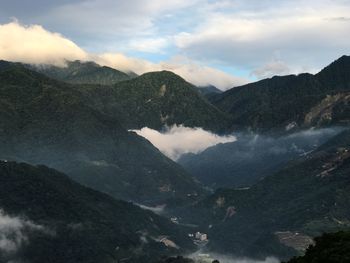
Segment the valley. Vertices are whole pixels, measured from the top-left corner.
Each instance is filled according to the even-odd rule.
[[[0,61],[0,218],[0,222],[19,222],[17,226],[0,225],[0,245],[2,262],[24,259],[30,263],[53,262],[213,262],[264,262],[273,263],[282,261],[301,262],[317,250],[324,233],[331,233],[322,238],[345,238],[350,228],[349,190],[350,154],[350,135],[348,123],[347,94],[350,84],[348,77],[349,57],[343,56],[317,74],[302,74],[297,76],[275,77],[228,90],[221,93],[210,87],[203,91],[171,72],[166,71],[146,73],[140,76],[124,73],[89,62],[68,62],[67,68],[31,65],[4,61]],[[147,128],[159,135],[148,139],[143,137],[142,128]],[[194,138],[199,134],[205,138],[214,138],[211,144]],[[165,134],[168,141],[155,148]]]

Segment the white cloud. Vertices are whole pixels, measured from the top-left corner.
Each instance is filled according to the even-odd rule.
[[[125,72],[132,71],[141,74],[152,71],[169,70],[174,72],[195,85],[204,86],[210,84],[222,89],[225,89],[245,83],[246,80],[232,76],[216,69],[205,66],[201,66],[187,59],[175,59],[158,63],[153,63],[146,60],[129,57],[121,53],[115,53],[93,54],[87,52],[68,39],[57,33],[50,32],[38,25],[24,26],[16,22],[0,25],[0,59],[11,61],[36,64],[53,64],[59,66],[64,66],[66,60],[92,60],[101,65],[109,66]],[[154,52],[162,46],[166,44],[166,40],[160,39],[149,39],[144,42],[134,43],[135,48],[139,50],[147,50],[150,52]]]
[[[3,210],[0,209],[0,253],[13,253],[17,251],[20,247],[28,241],[28,239],[25,233],[27,230],[34,231],[44,231],[44,227],[37,225],[30,221],[17,217],[13,217],[5,214]]]
[[[273,61],[266,64],[259,68],[256,69],[251,73],[259,79],[262,79],[271,77],[277,75],[285,75],[291,73],[291,69],[284,63],[281,61]]]
[[[206,61],[217,61],[229,65],[239,65],[247,70],[254,71],[273,61],[284,61],[293,72],[299,72],[305,67],[318,69],[340,56],[350,52],[350,40],[347,36],[350,29],[350,24],[347,19],[350,9],[348,2],[322,0],[317,3],[313,1],[299,1],[293,2],[283,1],[273,4],[262,1],[255,6],[238,1],[232,2],[233,8],[226,11],[212,11],[202,14],[205,19],[194,28],[180,33],[175,37],[178,48],[191,58]]]
[[[11,61],[15,61],[27,63],[39,63],[59,65],[64,65],[64,59],[68,58],[72,60],[87,60],[87,53],[71,41],[65,38],[61,35],[57,33],[52,33],[46,30],[42,27],[38,25],[24,26],[16,22],[11,22],[11,23],[0,25],[0,59]]]
[[[153,71],[158,71],[162,69],[162,67],[158,64],[150,62],[146,60],[134,58],[129,57],[121,53],[103,53],[105,54],[96,55],[92,57],[92,59],[101,65],[108,66],[118,69],[125,72],[132,71],[138,74],[142,74],[146,72]]]
[[[146,38],[142,39],[135,39],[131,41],[130,40],[129,47],[130,49],[136,51],[152,53],[162,53],[162,51],[165,47],[169,45],[168,40],[165,38]]]
[[[172,71],[177,74],[181,76],[188,81],[198,86],[203,86],[214,85],[220,89],[225,90],[231,88],[235,86],[239,86],[247,83],[248,80],[240,77],[236,77],[228,74],[224,72],[207,66],[203,66],[196,63],[185,57],[178,56],[167,62],[162,63],[163,69]]]
[[[281,261],[274,257],[268,257],[263,260],[258,260],[247,258],[240,258],[233,256],[215,253],[210,253],[210,257],[217,260],[221,263],[281,263],[279,262]],[[197,260],[201,260],[202,254],[198,252],[195,253],[188,256],[191,258]]]
[[[39,23],[64,33],[77,41],[80,45],[102,53],[120,52],[130,54],[136,51],[150,53],[145,55],[152,58],[156,52],[169,57],[180,55],[187,57],[203,70],[203,65],[217,65],[222,68],[239,71],[240,75],[246,76],[264,71],[263,77],[279,73],[275,66],[271,68],[271,61],[283,61],[292,73],[299,73],[305,70],[315,72],[342,55],[350,53],[350,40],[347,36],[350,29],[349,15],[350,11],[350,2],[343,0],[306,0],[284,1],[269,0],[263,1],[253,0],[249,1],[237,0],[196,0],[192,1],[180,0],[163,1],[159,0],[79,0],[49,1],[37,0],[18,11],[15,1],[5,1],[0,12],[2,22],[10,16],[17,16],[27,23]],[[220,84],[220,79],[224,78],[227,82],[232,80],[215,72],[207,72],[199,77],[192,77],[187,68],[194,70],[192,65],[188,65],[181,70],[188,80],[198,83],[210,74],[218,84],[210,83],[225,89],[226,84]],[[163,63],[158,63],[151,68],[161,68]],[[135,64],[142,68],[142,61]],[[46,11],[40,13],[38,9]]]
[[[180,126],[174,125],[163,132],[159,132],[155,130],[145,127],[140,130],[134,130],[138,135],[142,136],[148,140],[165,155],[174,160],[176,160],[182,155],[186,153],[198,153],[204,150],[209,147],[213,146],[220,143],[225,143],[232,142],[236,140],[236,136],[220,136],[204,130],[201,128],[191,128]]]
[[[138,74],[142,74],[146,72],[154,71],[169,70],[179,75],[192,84],[199,86],[213,85],[220,89],[225,90],[232,87],[242,85],[248,82],[246,79],[230,75],[222,71],[206,66],[202,66],[184,57],[176,57],[168,61],[157,63],[153,63],[145,60],[128,57],[120,53],[117,54],[108,53],[96,56],[93,59],[101,65],[109,66],[124,71],[132,71]]]

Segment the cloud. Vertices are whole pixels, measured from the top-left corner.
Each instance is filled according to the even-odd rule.
[[[196,252],[188,256],[186,256],[195,260],[204,261],[210,261],[217,260],[221,263],[281,263],[279,262],[281,261],[274,257],[268,257],[263,260],[258,260],[247,258],[242,258],[236,257],[232,255],[228,255],[216,253],[211,253],[210,251],[208,255],[208,252],[204,253],[200,250]]]
[[[205,19],[195,27],[187,29],[175,36],[176,45],[186,55],[192,59],[207,61],[218,61],[227,65],[238,65],[254,73],[267,65],[271,71],[270,61],[284,61],[293,73],[298,73],[306,68],[314,70],[337,58],[338,56],[349,53],[350,39],[345,36],[350,29],[350,23],[346,23],[350,8],[349,2],[333,1],[324,1],[314,2],[298,1],[294,2],[282,1],[278,2],[272,1],[264,1],[260,4],[255,1],[250,1],[246,4],[241,1],[231,2],[231,8],[226,6],[226,11],[212,11],[202,14]],[[336,17],[341,18],[329,20],[329,18]]]
[[[98,64],[118,69],[125,72],[132,71],[138,74],[142,74],[146,72],[153,71],[158,71],[162,69],[162,67],[158,64],[150,62],[146,60],[134,58],[129,57],[121,53],[105,53],[98,55],[93,55],[92,60],[96,61]]]
[[[164,154],[170,158],[176,160],[186,153],[198,153],[202,151],[211,146],[216,145],[220,143],[225,143],[232,142],[236,140],[236,136],[220,136],[204,130],[201,128],[189,128],[187,127],[174,125],[163,132],[159,132],[155,130],[145,127],[140,130],[132,130],[149,141]]]
[[[121,53],[108,53],[96,54],[88,53],[71,41],[60,34],[50,32],[38,25],[24,26],[15,21],[7,24],[0,25],[0,59],[11,61],[35,64],[52,64],[58,66],[64,66],[66,60],[81,60],[85,61],[90,60],[97,62],[98,64],[112,67],[122,71],[128,72],[132,71],[141,74],[152,71],[169,70],[174,72],[195,85],[201,86],[205,86],[210,84],[222,89],[230,88],[248,82],[244,79],[235,77],[218,70],[205,66],[201,66],[188,59],[178,57],[171,60],[157,63],[153,63],[146,60],[129,57]],[[150,39],[146,42],[134,43],[136,49],[154,52],[162,45],[166,45],[166,41],[161,39]],[[154,45],[159,45],[153,51]]]
[[[237,86],[242,85],[248,82],[246,79],[233,76],[210,67],[199,65],[184,57],[175,57],[168,61],[157,63],[153,63],[145,60],[128,57],[120,53],[114,54],[106,53],[95,57],[94,59],[98,64],[112,67],[126,72],[128,71],[132,71],[138,74],[142,74],[146,72],[154,71],[169,70],[179,75],[192,84],[199,86],[203,86],[214,85],[220,89],[225,90]]]
[[[284,62],[280,61],[273,61],[263,65],[263,66],[252,71],[252,75],[256,76],[258,79],[262,79],[271,77],[277,75],[285,75],[290,73],[292,71],[291,70]]]
[[[88,56],[87,53],[71,41],[65,38],[61,35],[57,33],[51,33],[39,25],[24,26],[19,24],[18,22],[11,22],[11,23],[0,25],[0,59],[11,61],[15,61],[27,63],[35,63],[52,64],[60,66],[64,65],[64,59],[68,58],[72,60],[86,60]]]
[[[57,7],[53,9],[44,16],[42,20],[48,22],[53,21],[54,25],[59,21],[60,26],[74,32],[79,35],[88,33],[103,38],[112,38],[117,41],[126,36],[138,38],[142,36],[149,36],[154,34],[157,30],[155,23],[157,17],[162,17],[169,12],[173,12],[193,5],[198,1],[174,0],[163,1],[161,0],[131,0],[127,1],[121,0],[91,0],[87,1],[72,1]]]
[[[142,39],[137,39],[130,41],[129,46],[129,48],[135,51],[151,53],[162,53],[162,50],[169,45],[169,40],[165,38],[146,38]]]
[[[345,129],[343,128],[333,127],[335,128],[313,129],[299,131],[283,136],[272,137],[267,135],[250,133],[235,133],[236,141],[232,143],[214,146],[197,155],[183,155],[178,161],[184,168],[204,184],[215,189],[222,187],[245,187],[250,186],[256,182],[261,178],[273,174],[284,167],[289,161],[300,158],[308,158],[307,156],[314,151],[321,145]]]
[[[222,71],[209,67],[200,65],[193,62],[189,59],[182,56],[178,56],[167,62],[162,63],[163,69],[172,71],[177,74],[181,76],[186,80],[198,86],[204,86],[213,85],[222,90],[226,90],[235,86],[239,86],[245,84],[249,82],[248,80],[240,77],[236,77],[228,74]]]
[[[28,241],[28,236],[27,238],[26,232],[31,231],[45,231],[43,226],[37,225],[30,221],[17,217],[13,217],[5,214],[3,210],[0,209],[0,253],[7,253],[11,254],[16,252],[20,248]]]
[[[129,56],[142,55],[153,60],[162,57],[170,58],[180,55],[195,63],[203,72],[204,65],[214,65],[228,72],[237,72],[240,76],[260,78],[286,72],[270,65],[272,61],[282,61],[289,69],[288,73],[298,73],[306,71],[315,72],[342,55],[350,53],[350,40],[347,36],[350,29],[349,17],[350,3],[344,0],[306,0],[284,1],[269,0],[263,1],[253,0],[249,1],[237,0],[196,0],[192,1],[180,0],[163,1],[159,0],[132,0],[128,1],[118,0],[75,0],[49,1],[39,0],[30,2],[15,0],[5,0],[0,11],[0,21],[5,21],[11,17],[18,17],[26,23],[37,23],[42,24],[55,31],[62,32],[81,46],[96,53],[109,53],[120,52]],[[190,76],[188,65],[182,69],[191,81],[199,83],[203,76],[213,75],[214,83],[210,83],[225,89],[227,84],[220,84],[221,75],[214,72],[208,72],[196,78]],[[164,61],[155,65],[159,68],[163,62],[167,63],[170,61]],[[230,79],[225,75],[226,82],[235,80]],[[238,81],[230,86],[241,85]],[[24,8],[17,8],[20,4]]]

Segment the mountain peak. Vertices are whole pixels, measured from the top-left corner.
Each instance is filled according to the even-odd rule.
[[[171,71],[165,70],[161,70],[163,71],[159,71],[149,72],[145,73],[140,76],[142,78],[149,78],[163,80],[169,80],[173,81],[175,80],[185,82],[187,81],[182,78],[182,77]]]
[[[90,67],[98,68],[102,67],[98,64],[92,61],[87,61],[76,60],[72,61],[67,61],[67,66],[74,66],[79,67],[83,66]]]
[[[350,56],[343,55],[343,56],[336,60],[326,67],[319,72],[316,76],[322,83],[336,90],[346,90],[350,88]]]
[[[116,69],[105,66],[101,66],[96,63],[92,61],[84,61],[77,60],[73,61],[66,61],[66,67],[59,67],[51,65],[39,66],[35,66],[33,69],[50,77],[62,81],[74,84],[89,84],[112,85],[121,81],[128,80],[134,77],[133,75],[129,75]]]
[[[350,56],[344,55],[334,61],[330,64],[321,70],[318,74],[322,74],[322,72],[327,71],[327,70],[336,68],[339,69],[342,67],[349,67],[350,65]]]

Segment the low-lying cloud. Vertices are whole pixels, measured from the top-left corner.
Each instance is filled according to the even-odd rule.
[[[200,154],[189,154],[181,156],[178,161],[185,169],[205,185],[216,189],[222,187],[248,187],[254,184],[262,178],[274,174],[285,166],[289,161],[301,158],[305,158],[324,143],[341,132],[344,128],[332,127],[334,128],[312,129],[297,132],[283,136],[277,136],[249,133],[234,133],[237,138],[235,142],[210,147]]]
[[[207,148],[221,143],[226,143],[235,141],[237,137],[230,135],[226,136],[222,136],[206,131],[201,128],[192,128],[181,126],[174,125],[162,132],[145,127],[140,130],[132,130],[139,135],[147,139],[164,154],[170,158],[176,160],[181,157],[181,155],[188,153],[197,153],[201,152]]]
[[[221,263],[281,263],[279,262],[281,261],[274,257],[268,257],[263,260],[259,260],[247,258],[241,258],[230,255],[221,254],[217,253],[212,253],[210,252],[209,254],[200,252],[196,252],[196,253],[189,255],[188,257],[192,259],[196,262],[201,262],[205,261],[206,262],[210,262],[214,260],[218,260]]]
[[[23,219],[19,217],[14,217],[7,215],[4,211],[0,209],[0,254],[13,254],[19,249],[26,243],[28,242],[28,238],[26,233],[29,231],[45,231],[44,227],[36,224],[28,220]]]
[[[271,77],[277,75],[285,75],[291,73],[291,69],[283,62],[281,61],[273,61],[263,65],[263,66],[252,71],[252,75],[256,76],[258,79],[262,79]]]
[[[170,60],[154,63],[146,60],[129,57],[121,53],[107,53],[95,54],[87,52],[61,34],[48,31],[39,25],[24,26],[15,21],[7,24],[0,25],[0,59],[9,61],[33,64],[50,64],[58,66],[65,66],[67,60],[71,60],[94,61],[103,66],[108,66],[126,72],[133,72],[140,74],[152,71],[170,70],[179,75],[189,82],[195,85],[200,86],[214,85],[221,89],[227,89],[247,83],[245,79],[233,76],[216,69],[210,67],[199,65],[184,57],[175,57]]]

